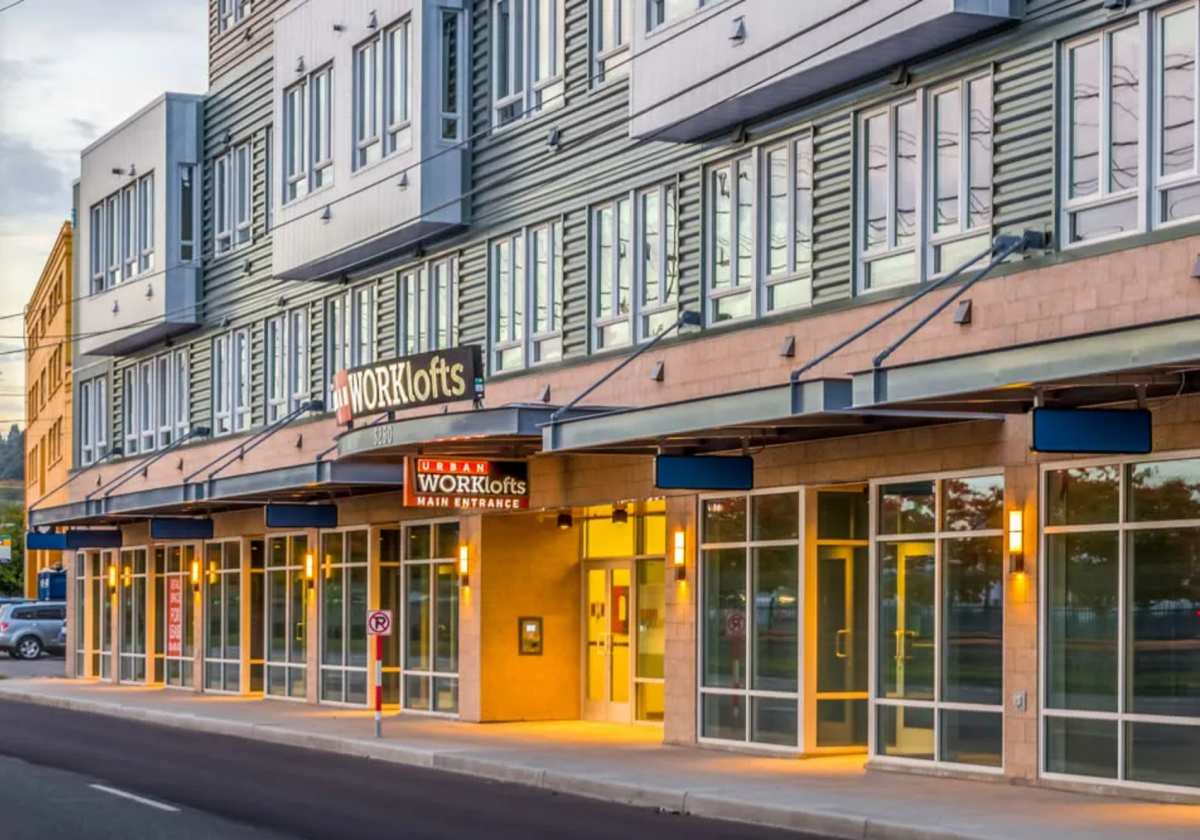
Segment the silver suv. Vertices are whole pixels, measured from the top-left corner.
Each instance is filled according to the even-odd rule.
[[[62,654],[64,646],[60,641],[60,633],[66,616],[66,603],[53,601],[21,604],[6,604],[0,607],[0,649],[15,658],[31,660],[39,658],[43,651]]]

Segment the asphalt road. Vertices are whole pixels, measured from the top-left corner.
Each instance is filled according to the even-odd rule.
[[[61,656],[53,656],[46,654],[36,660],[25,660],[13,658],[0,653],[0,678],[61,677],[65,675],[65,659]]]
[[[158,727],[141,723],[10,701],[0,701],[0,835],[9,840],[55,836],[78,838],[270,838],[486,838],[521,840],[568,837],[572,840],[651,838],[655,840],[798,839],[805,835],[735,823],[703,820],[430,770],[227,737]],[[152,800],[153,805],[126,798],[130,794]]]

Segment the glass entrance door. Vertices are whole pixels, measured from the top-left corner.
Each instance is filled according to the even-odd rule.
[[[142,683],[146,678],[146,631],[145,618],[146,596],[146,549],[140,548],[121,551],[120,592],[119,651],[120,671],[119,678],[121,682]]]
[[[266,648],[266,695],[302,700],[306,695],[306,656],[307,646],[305,556],[309,550],[305,535],[272,537],[268,542],[265,601],[268,638]]]
[[[586,681],[584,715],[585,719],[628,723],[631,719],[630,695],[632,682],[631,663],[631,622],[633,611],[631,587],[631,564],[622,560],[600,564],[589,564],[585,571]]]

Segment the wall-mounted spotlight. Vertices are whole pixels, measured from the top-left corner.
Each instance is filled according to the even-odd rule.
[[[1010,573],[1017,574],[1024,573],[1025,569],[1023,543],[1023,510],[1018,509],[1009,511],[1008,522],[1008,545],[1010,564]]]
[[[559,530],[568,530],[573,527],[573,515],[568,511],[562,511],[557,516],[556,525]]]
[[[465,542],[459,545],[458,558],[458,571],[460,586],[465,586],[469,585],[469,546]]]
[[[686,580],[686,564],[685,541],[685,533],[683,529],[678,529],[674,532],[673,539],[673,555],[672,560],[675,571],[676,580],[681,581]]]
[[[107,573],[107,579],[109,590],[115,593],[118,583],[118,571],[115,564],[110,564]]]
[[[315,559],[313,553],[310,551],[304,555],[304,572],[307,583],[307,587],[311,590],[315,587]]]
[[[628,520],[628,511],[626,507],[622,506],[617,506],[613,508],[611,516],[612,523],[617,524],[627,524]]]

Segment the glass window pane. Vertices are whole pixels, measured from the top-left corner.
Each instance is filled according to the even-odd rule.
[[[705,543],[745,542],[746,538],[746,497],[733,497],[728,498],[705,500],[703,504],[703,534],[702,538]]]
[[[665,634],[665,564],[663,560],[639,560],[637,564],[637,617],[638,621],[636,641],[637,651],[635,678],[662,679],[664,674]]]
[[[743,548],[703,552],[704,573],[703,580],[703,685],[730,688],[745,687],[746,623],[746,552]]]
[[[789,195],[788,150],[787,147],[771,150],[767,156],[767,216],[767,274],[784,273],[788,271],[788,242],[789,238],[788,221]]]
[[[1113,721],[1048,717],[1045,721],[1045,762],[1047,772],[1108,778],[1115,778],[1117,774],[1117,723]]]
[[[405,691],[405,708],[419,710],[429,710],[431,702],[430,691],[430,677],[424,676],[406,675],[404,679]]]
[[[1111,102],[1109,106],[1111,145],[1109,188],[1112,192],[1136,188],[1139,180],[1139,132],[1140,110],[1141,40],[1140,28],[1135,26],[1123,29],[1111,34],[1111,64],[1110,68]]]
[[[406,597],[407,637],[405,668],[429,671],[431,658],[431,644],[430,633],[431,619],[430,588],[431,566],[427,564],[417,564],[406,567],[407,587]]]
[[[1070,232],[1070,241],[1075,243],[1133,231],[1138,228],[1138,201],[1135,197],[1125,200],[1075,212],[1071,215]]]
[[[879,546],[879,689],[880,696],[932,700],[934,696],[935,554],[932,541],[884,543]]]
[[[751,689],[773,691],[796,691],[798,670],[798,595],[799,559],[797,547],[753,548],[753,584],[754,598],[752,663],[754,668]]]
[[[1128,516],[1130,521],[1155,521],[1200,518],[1200,459],[1188,459],[1145,463],[1132,465],[1129,469],[1128,500]]]
[[[1003,528],[1004,479],[1002,475],[946,479],[942,481],[943,505],[943,529],[953,531],[971,531]]]
[[[848,492],[834,491],[817,492],[817,538],[832,540],[866,540],[868,536],[868,504],[867,489]]]
[[[879,533],[883,535],[932,533],[935,529],[935,483],[931,480],[884,485],[880,488],[879,503]]]
[[[943,540],[943,602],[942,701],[1002,705],[1003,651],[1003,548],[1001,536]]]
[[[797,539],[799,534],[799,497],[797,492],[752,496],[751,540],[778,540]]]
[[[1003,749],[1003,716],[998,713],[986,713],[944,709],[939,712],[940,718],[941,761],[1001,768]]]
[[[732,282],[732,250],[733,228],[732,202],[733,188],[731,167],[725,166],[713,170],[711,176],[712,180],[713,226],[713,263],[712,288],[722,288],[730,286]]]
[[[795,196],[795,259],[797,271],[810,269],[812,264],[813,224],[813,138],[809,136],[795,142],[796,167]]]
[[[755,743],[795,747],[797,743],[798,724],[797,700],[787,698],[775,698],[753,697],[751,701],[752,714],[750,740]]]
[[[421,525],[419,526],[412,526],[407,529],[408,542],[406,555],[405,559],[412,560],[431,559],[432,555],[432,530],[430,525]]]
[[[934,760],[934,710],[929,708],[896,707],[890,706],[877,706],[878,736],[878,752],[883,755],[909,759]]]
[[[435,633],[434,670],[449,673],[458,672],[458,659],[459,589],[455,563],[443,563],[436,566],[435,608],[436,622]],[[364,597],[364,616],[365,614],[365,595]]]
[[[1131,780],[1150,783],[1196,787],[1200,782],[1197,768],[1196,757],[1200,752],[1200,726],[1175,726],[1155,723],[1127,722],[1125,726],[1126,732],[1126,777]]]
[[[1118,536],[1116,532],[1082,534],[1055,534],[1047,537],[1047,570],[1046,663],[1047,705],[1051,708],[1117,711],[1118,587]]]
[[[937,95],[934,100],[934,138],[936,146],[934,182],[933,225],[935,233],[953,233],[959,229],[959,189],[961,177],[961,112],[960,93],[957,87]]]
[[[641,199],[642,203],[640,224],[642,232],[642,304],[654,306],[660,303],[660,277],[662,273],[660,246],[662,240],[661,229],[662,222],[659,212],[659,191],[656,189],[642,194]]]
[[[453,678],[433,678],[433,695],[434,711],[446,713],[456,713],[458,709],[458,680]]]
[[[914,243],[917,233],[916,203],[920,189],[917,177],[918,155],[922,142],[917,120],[917,109],[915,101],[898,106],[895,110],[896,127],[895,138],[896,149],[895,158],[896,171],[895,204],[895,245],[900,246]]]
[[[731,740],[746,741],[745,697],[740,695],[724,695],[702,694],[701,737]]]
[[[1101,466],[1055,470],[1047,473],[1046,492],[1047,525],[1072,525],[1117,522],[1119,506],[1119,469],[1114,466]]]
[[[345,594],[343,588],[343,569],[326,566],[322,588],[322,665],[343,665],[345,652],[344,645],[345,632],[343,607]]]
[[[753,169],[753,164],[748,158],[737,162],[737,206],[738,210],[737,225],[737,269],[734,284],[740,286],[752,283],[755,272],[755,232],[756,226],[754,204],[755,191]]]
[[[1100,41],[1093,41],[1071,49],[1069,57],[1071,99],[1070,104],[1071,155],[1070,166],[1070,196],[1077,197],[1093,194],[1099,190],[1100,62]]]
[[[1128,575],[1128,630],[1131,641],[1128,664],[1129,711],[1142,714],[1200,716],[1200,528],[1180,528],[1167,530],[1132,531],[1129,535]],[[1199,775],[1192,782],[1200,783]]]
[[[888,129],[888,116],[885,112],[867,119],[864,126],[864,147],[866,151],[865,246],[867,250],[888,245],[888,173],[891,142]]]
[[[1163,222],[1169,222],[1200,215],[1200,184],[1190,184],[1163,191],[1161,200]]]
[[[367,663],[367,642],[366,625],[367,603],[367,569],[364,564],[347,569],[348,584],[347,611],[348,626],[347,631],[348,649],[346,663],[352,667],[365,667]],[[356,532],[362,535],[365,541],[366,532]]]
[[[1180,12],[1162,17],[1161,46],[1159,61],[1159,71],[1161,79],[1161,174],[1166,175],[1193,171],[1195,149],[1196,63],[1197,20],[1195,8],[1186,8]]]

